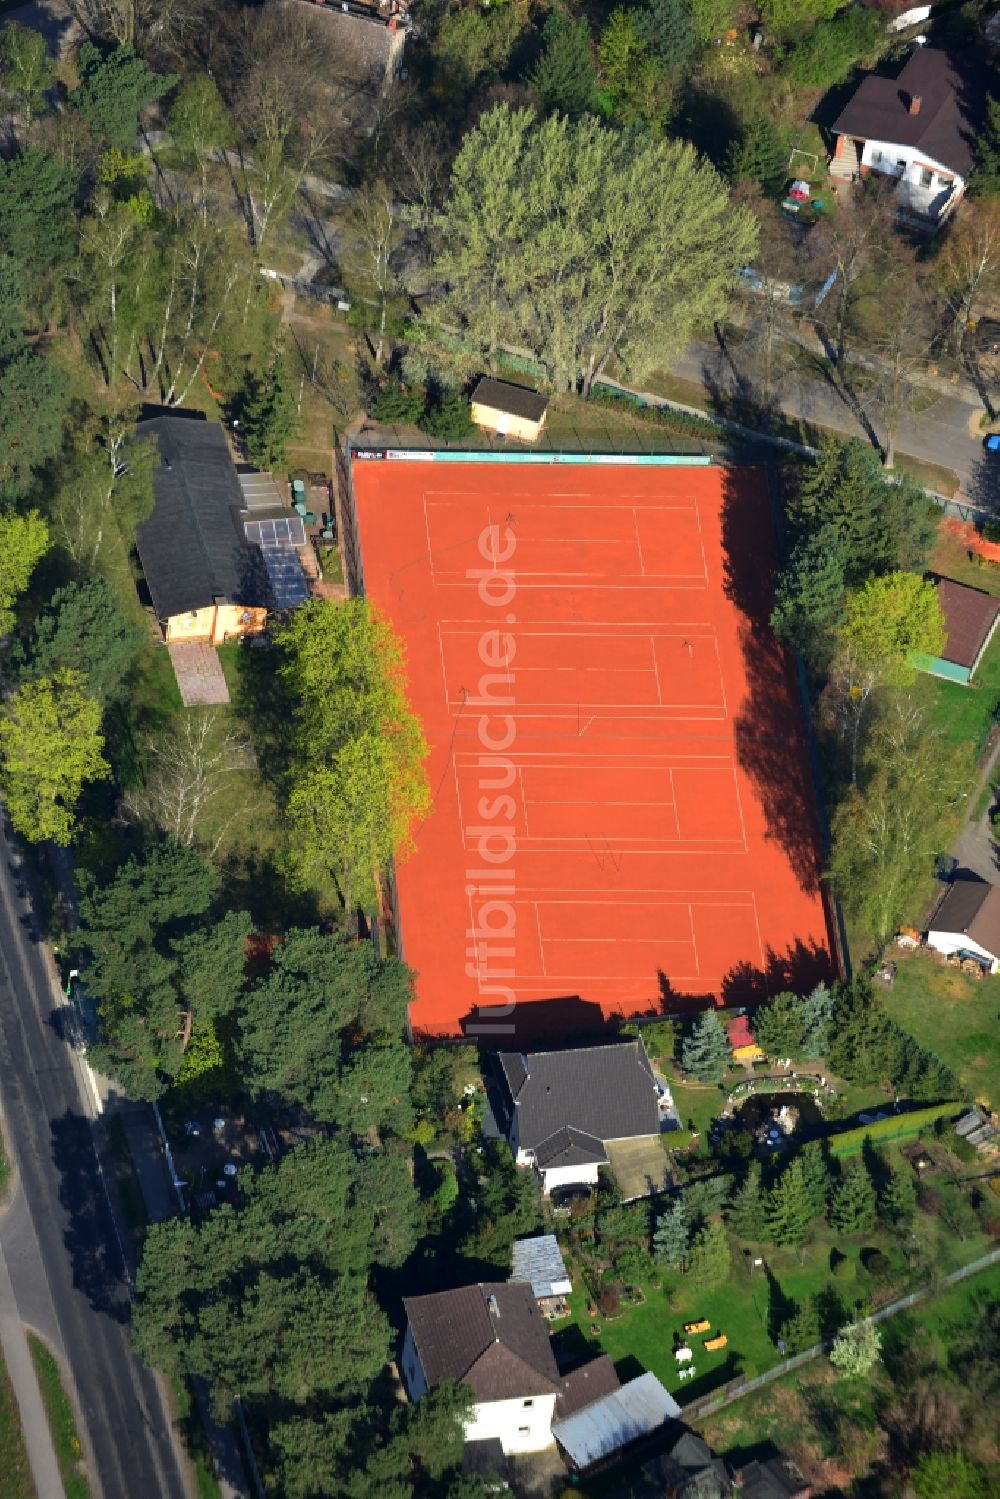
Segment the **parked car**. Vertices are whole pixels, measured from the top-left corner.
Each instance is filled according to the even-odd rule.
[[[990,434],[985,440],[985,446],[987,451],[992,452],[1000,452],[1000,433],[996,434]]]

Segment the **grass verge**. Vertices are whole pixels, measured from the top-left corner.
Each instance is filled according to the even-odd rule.
[[[67,1499],[90,1499],[91,1489],[83,1467],[82,1450],[73,1410],[64,1387],[58,1363],[53,1354],[36,1335],[28,1333],[28,1341],[34,1366]]]
[[[0,1484],[5,1499],[37,1499],[37,1493],[30,1472],[15,1395],[0,1352]]]
[[[198,1499],[221,1499],[221,1491],[214,1469],[207,1438],[197,1405],[188,1386],[183,1380],[171,1377],[170,1382],[174,1405],[186,1447],[195,1475]]]

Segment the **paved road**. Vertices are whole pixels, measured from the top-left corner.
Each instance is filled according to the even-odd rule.
[[[0,1222],[0,1238],[20,1314],[47,1334],[65,1360],[78,1395],[85,1451],[95,1478],[94,1492],[105,1499],[189,1499],[186,1478],[157,1381],[129,1351],[130,1300],[119,1242],[95,1148],[90,1102],[79,1060],[66,1040],[45,948],[38,939],[30,907],[18,890],[17,849],[0,825],[0,1096],[8,1145],[16,1163],[22,1200]]]
[[[983,463],[982,437],[970,434],[970,423],[982,408],[978,403],[960,396],[943,394],[921,414],[906,413],[901,420],[896,441],[897,452],[951,468],[960,478],[963,494],[974,499]],[[833,384],[797,372],[783,376],[777,388],[777,403],[783,412],[853,436],[866,436],[863,424]],[[670,370],[730,399],[738,393],[742,359],[738,344],[725,354],[715,345],[692,343],[683,354],[671,361]],[[881,420],[875,411],[870,412],[871,423],[878,435],[882,436]]]

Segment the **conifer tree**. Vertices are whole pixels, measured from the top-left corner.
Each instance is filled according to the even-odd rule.
[[[657,1220],[653,1240],[653,1254],[657,1262],[676,1269],[682,1268],[690,1241],[690,1224],[682,1201],[678,1199]]]
[[[761,1166],[758,1161],[752,1161],[749,1166],[745,1179],[734,1195],[728,1214],[728,1222],[731,1230],[738,1238],[754,1241],[760,1240],[764,1235],[766,1225],[765,1204]]]
[[[722,1285],[728,1278],[731,1267],[731,1254],[725,1230],[721,1223],[709,1222],[704,1225],[695,1236],[688,1254],[686,1270],[687,1275],[700,1286],[708,1288]]]
[[[782,1172],[768,1196],[767,1205],[767,1224],[770,1237],[780,1246],[796,1246],[805,1242],[813,1215],[811,1211],[809,1193],[800,1157],[796,1157]]]
[[[878,1206],[879,1216],[888,1223],[896,1225],[909,1222],[916,1210],[917,1202],[917,1187],[912,1175],[907,1172],[893,1172],[888,1178],[879,1197]]]
[[[810,1295],[801,1303],[797,1305],[792,1315],[780,1328],[780,1336],[786,1346],[786,1352],[791,1355],[804,1351],[820,1342],[821,1334],[819,1309],[815,1298]]]
[[[819,1217],[825,1212],[828,1196],[831,1186],[831,1169],[822,1141],[810,1141],[805,1145],[800,1153],[803,1175],[812,1216]]]
[[[241,418],[245,432],[248,456],[253,463],[266,470],[278,468],[285,462],[287,445],[295,435],[299,426],[294,395],[288,381],[287,368],[281,358],[275,359],[262,377],[253,381],[242,406]]]
[[[708,1010],[699,1016],[682,1042],[681,1061],[685,1070],[704,1082],[720,1082],[730,1054],[730,1049],[722,1024],[714,1010]]]
[[[876,1197],[868,1171],[860,1157],[849,1162],[833,1191],[830,1204],[830,1221],[839,1232],[849,1235],[871,1228],[875,1220]]]

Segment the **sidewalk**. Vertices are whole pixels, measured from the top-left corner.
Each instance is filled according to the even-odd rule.
[[[16,1399],[30,1468],[39,1499],[66,1499],[46,1413],[39,1388],[24,1326],[21,1319],[3,1251],[0,1244],[0,1346]]]

